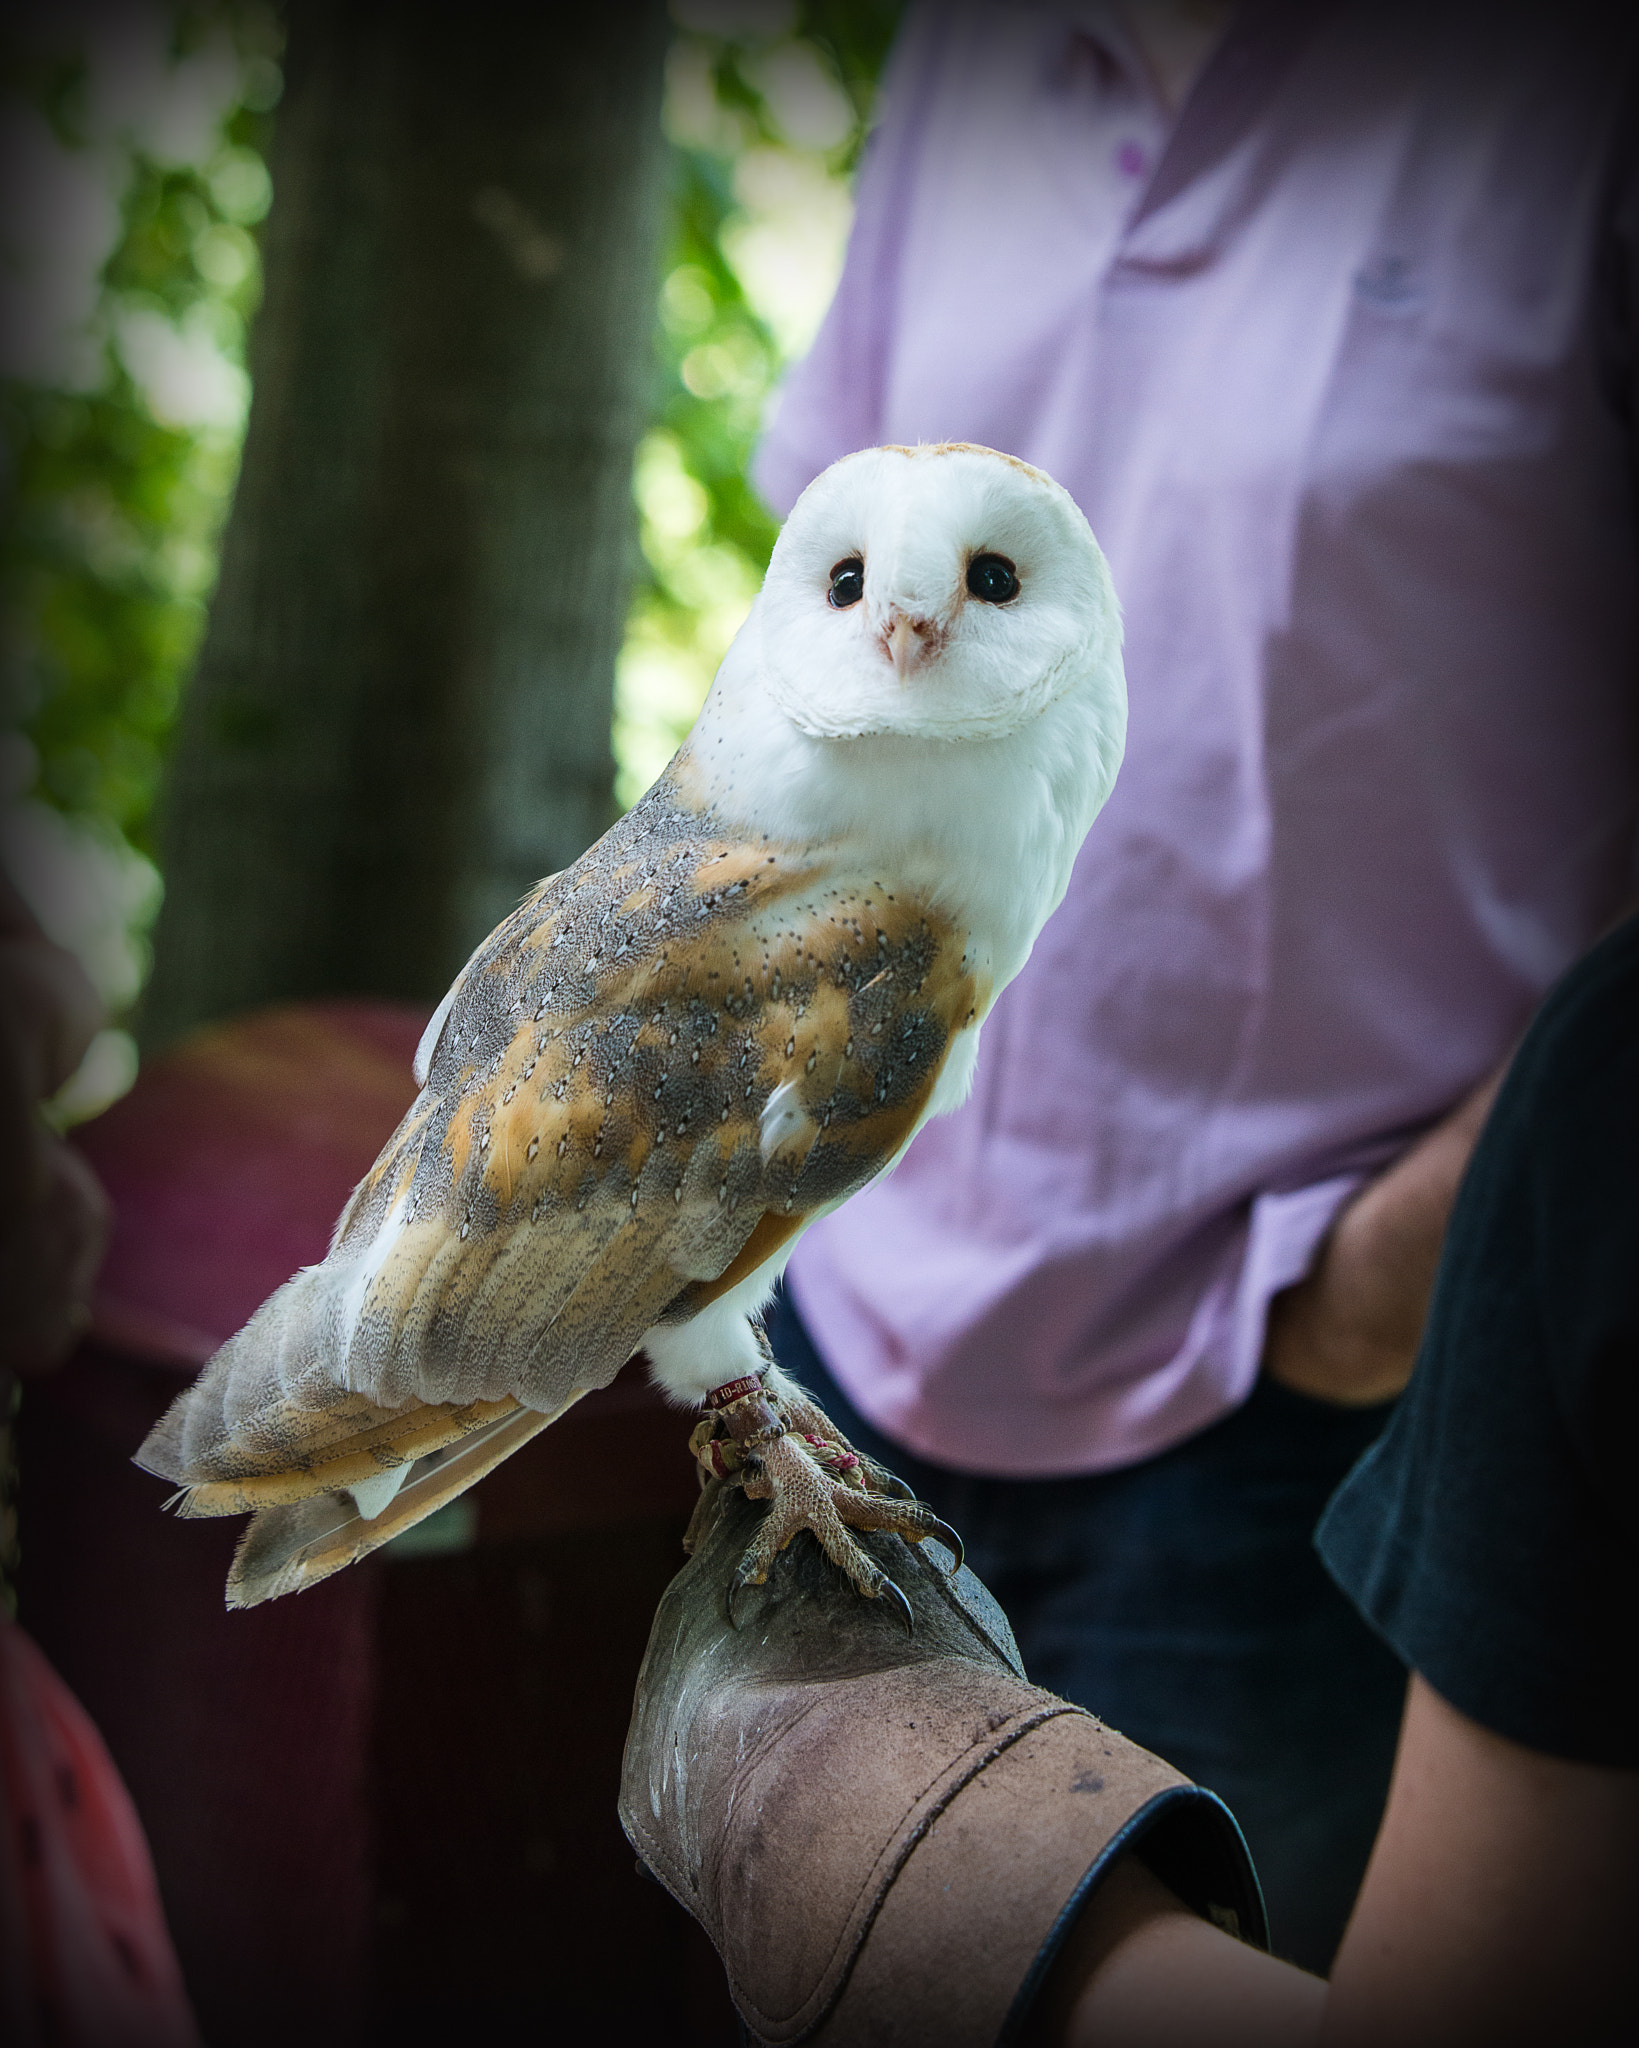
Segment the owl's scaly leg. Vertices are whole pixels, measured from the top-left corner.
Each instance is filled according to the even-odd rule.
[[[874,1465],[868,1468],[878,1487],[869,1485],[864,1464],[815,1403],[800,1395],[773,1396],[753,1377],[728,1384],[707,1399],[728,1432],[726,1440],[712,1435],[710,1423],[697,1432],[696,1453],[717,1478],[742,1484],[749,1499],[767,1499],[771,1505],[735,1573],[728,1596],[731,1621],[735,1594],[747,1584],[763,1584],[778,1552],[806,1528],[865,1598],[888,1595],[912,1627],[910,1606],[902,1591],[850,1531],[889,1530],[917,1543],[931,1535],[949,1548],[958,1566],[963,1552],[959,1537],[922,1502],[887,1496],[893,1477]]]

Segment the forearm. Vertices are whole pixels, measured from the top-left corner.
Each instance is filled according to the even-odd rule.
[[[1056,2048],[1201,2048],[1310,2048],[1318,2039],[1326,1988],[1323,1981],[1250,1947],[1191,1912],[1131,1854],[1110,1873],[1067,1943],[1046,1992],[1046,2039]]]
[[[1509,1741],[1460,1714],[1420,1678],[1413,1678],[1387,1811],[1368,1872],[1333,1972],[1323,2036],[1328,2048],[1520,2048],[1551,2041],[1595,2044],[1624,2038],[1639,1996],[1633,1929],[1639,1922],[1639,1771],[1611,1769],[1551,1757]]]

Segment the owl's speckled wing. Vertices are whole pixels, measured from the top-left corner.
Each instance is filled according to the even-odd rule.
[[[550,1414],[613,1377],[655,1323],[687,1315],[762,1263],[811,1215],[857,1189],[896,1155],[922,1115],[949,1043],[989,995],[964,957],[964,937],[933,910],[868,875],[842,872],[824,848],[799,849],[727,839],[665,780],[575,866],[540,886],[474,956],[447,1011],[422,1092],[344,1214],[327,1260],[285,1285],[222,1352],[144,1446],[144,1465],[217,1497],[206,1511],[227,1512],[348,1484],[340,1460],[368,1475],[525,1408]]]

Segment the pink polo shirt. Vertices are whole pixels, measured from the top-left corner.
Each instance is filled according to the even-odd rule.
[[[1501,1058],[1544,990],[1614,912],[1630,885],[1639,799],[1632,429],[1638,189],[1631,167],[1639,9],[1585,6],[1285,3],[1243,6],[1170,130],[1112,10],[968,5],[913,13],[891,68],[842,284],[813,352],[789,382],[760,459],[760,483],[782,509],[834,457],[869,443],[969,438],[1044,466],[1076,496],[1108,554],[1125,610],[1131,721],[1126,763],[1059,910],[987,1024],[971,1102],[921,1135],[898,1172],[806,1235],[792,1265],[793,1294],[834,1372],[864,1413],[919,1454],[971,1471],[1035,1476],[1111,1468],[1154,1454],[1233,1409],[1254,1382],[1269,1297],[1303,1274],[1342,1200]]]

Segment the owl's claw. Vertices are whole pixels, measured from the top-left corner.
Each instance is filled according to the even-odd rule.
[[[870,1458],[861,1455],[861,1467],[872,1491],[904,1500],[913,1500],[917,1498],[913,1489],[889,1468]]]
[[[887,1592],[908,1628],[914,1625],[909,1601],[872,1555],[856,1539],[856,1532],[889,1531],[917,1543],[929,1535],[948,1545],[959,1560],[962,1548],[956,1533],[921,1502],[895,1500],[862,1487],[852,1473],[839,1476],[814,1455],[805,1438],[787,1432],[760,1443],[746,1461],[744,1486],[749,1499],[766,1499],[770,1506],[734,1575],[728,1595],[731,1621],[737,1594],[746,1584],[764,1584],[779,1552],[806,1529],[812,1533],[831,1562],[845,1573],[862,1596],[873,1599]]]
[[[890,1497],[914,1505],[918,1511],[916,1528],[902,1529],[908,1540],[920,1541],[928,1537],[936,1539],[952,1553],[949,1572],[952,1577],[961,1569],[965,1559],[965,1546],[958,1532],[920,1503],[913,1489],[888,1468],[874,1460],[861,1456],[860,1467],[870,1491],[880,1496]]]
[[[890,1596],[895,1603],[902,1617],[907,1635],[914,1636],[915,1628],[914,1614],[907,1596],[892,1578],[884,1576],[878,1589],[879,1594]]]
[[[888,1575],[882,1574],[874,1588],[860,1586],[859,1590],[868,1597],[888,1597],[903,1621],[907,1636],[914,1636],[915,1628],[914,1612],[904,1590]],[[748,1584],[762,1583],[766,1575],[755,1571],[749,1554],[743,1558],[729,1582],[726,1605],[729,1626],[737,1632],[742,1625],[735,1611],[736,1598]]]
[[[825,1415],[805,1394],[785,1398],[783,1405],[810,1443],[817,1437],[858,1461],[854,1468],[870,1494],[909,1503],[915,1512],[889,1525],[908,1540],[918,1542],[932,1536],[952,1552],[951,1576],[962,1568],[966,1552],[960,1535],[920,1501],[912,1488],[891,1469],[868,1455],[857,1453]]]
[[[792,1428],[810,1438],[826,1440],[857,1461],[856,1469],[870,1492],[914,1502],[918,1497],[912,1487],[890,1468],[868,1454],[857,1451],[816,1402],[798,1387],[789,1387],[780,1396],[780,1408]]]
[[[960,1535],[946,1523],[931,1514],[923,1532],[940,1542],[952,1553],[953,1561],[949,1569],[950,1576],[954,1576],[962,1567],[965,1559],[965,1549]]]
[[[727,1619],[737,1629],[736,1599],[746,1586],[765,1583],[778,1553],[804,1530],[811,1532],[830,1561],[844,1572],[862,1597],[873,1599],[887,1592],[909,1631],[914,1629],[914,1613],[906,1596],[856,1538],[854,1532],[888,1531],[916,1544],[932,1537],[950,1550],[953,1574],[963,1562],[961,1537],[887,1469],[856,1454],[816,1404],[798,1389],[775,1393],[753,1380],[724,1389],[734,1395],[697,1426],[690,1444],[708,1479],[684,1542],[690,1553],[711,1517],[723,1485],[741,1486],[749,1499],[766,1500],[770,1505],[727,1588]]]

